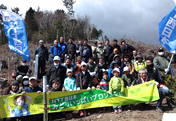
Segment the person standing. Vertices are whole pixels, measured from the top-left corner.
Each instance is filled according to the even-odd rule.
[[[48,62],[48,58],[49,56],[47,47],[44,46],[44,42],[45,41],[41,40],[39,42],[39,48],[38,46],[35,50],[34,57],[34,62],[35,64],[35,59],[37,58],[35,58],[38,53],[39,60],[38,63],[38,78],[41,79],[42,79],[42,78],[45,74],[45,64],[49,63]]]
[[[104,48],[106,51],[104,60],[106,64],[110,64],[108,62],[109,57],[111,54],[112,52],[113,54],[113,47],[109,45],[109,41],[108,38],[105,42],[105,44]]]
[[[121,43],[122,47],[122,54],[129,54],[131,58],[129,59],[131,60],[133,56],[133,50],[135,50],[135,49],[132,45],[126,44],[127,43],[123,40]]]
[[[64,54],[63,54],[66,48],[66,44],[64,42],[64,38],[62,37],[60,37],[60,41],[58,45],[61,49],[61,62],[64,63],[64,58],[65,60],[64,56],[65,58]]]

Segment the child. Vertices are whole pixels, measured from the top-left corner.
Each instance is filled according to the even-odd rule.
[[[28,76],[24,76],[21,82],[22,86],[23,90],[24,88],[29,86],[29,77]]]
[[[63,86],[62,85],[60,82],[60,79],[59,78],[55,78],[52,82],[52,86],[51,84],[52,87],[49,91],[50,94],[55,91],[62,91]],[[63,118],[62,115],[63,117],[63,113],[62,112],[59,112],[55,113],[49,113],[49,120],[53,120],[59,118]],[[58,117],[57,118],[57,116],[58,116]]]
[[[78,56],[77,59],[77,61],[74,67],[74,68],[76,71],[75,70],[75,75],[77,75],[80,69],[82,60],[81,56]]]
[[[81,64],[81,69],[78,73],[76,77],[76,86],[78,91],[80,91],[80,89],[85,89],[90,90],[91,88],[90,89],[91,85],[91,77],[88,71],[87,70],[87,65],[83,60]],[[83,116],[84,115],[83,111],[80,111],[80,116]]]
[[[120,73],[120,72],[119,68],[115,68],[112,72],[113,76],[114,75],[111,79],[109,83],[109,91],[112,95],[113,93],[113,91],[119,89],[121,89],[121,94],[123,94],[124,88],[124,84],[123,80],[119,77]],[[115,113],[117,113],[120,112],[118,113],[122,112],[121,107],[122,106],[113,106],[114,112]],[[118,112],[117,110],[118,108]]]
[[[108,76],[108,72],[106,71],[103,72],[103,77],[100,83],[101,89],[105,91],[109,91],[109,82],[110,80]]]
[[[64,81],[64,84],[63,91],[74,91],[72,90],[76,91],[76,81],[74,77],[73,79],[73,73],[71,69],[67,69],[67,77]],[[72,118],[72,112],[70,111],[69,110],[66,114],[66,118],[68,119]]]
[[[100,83],[99,85],[98,77],[94,76],[93,75],[91,83],[92,85],[92,89],[99,88],[100,88]]]

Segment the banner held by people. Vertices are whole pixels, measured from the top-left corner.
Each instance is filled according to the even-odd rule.
[[[69,111],[87,109],[100,107],[104,107],[116,105],[126,105],[140,103],[155,101],[159,99],[159,96],[157,86],[155,85],[155,81],[150,81],[145,83],[126,88],[123,94],[120,93],[120,90],[117,90],[112,94],[109,93],[100,89],[95,89],[88,91],[85,89],[80,91],[66,92],[56,92],[48,93],[47,98],[49,105],[48,104],[49,112],[48,110],[49,113],[58,112]],[[24,95],[20,94],[16,95],[6,95],[1,97],[1,118],[11,117],[24,116],[30,115],[39,114],[44,112],[43,105],[43,97],[41,92],[40,94],[34,93],[27,93]],[[17,100],[23,100],[23,105],[19,104]],[[22,112],[19,115],[18,112]]]
[[[3,19],[4,29],[6,35],[8,39],[8,45],[10,49],[11,50],[23,57],[27,60],[30,61],[30,57],[28,48],[28,44],[26,34],[25,25],[23,20],[19,15],[15,13],[4,9],[0,9],[0,14],[1,14]]]

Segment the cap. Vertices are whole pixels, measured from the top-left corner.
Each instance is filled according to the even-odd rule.
[[[98,44],[102,44],[102,42],[100,41],[98,41]]]
[[[11,84],[11,86],[14,85],[19,86],[19,82],[15,80],[15,82],[14,80]]]
[[[67,55],[69,56],[66,56],[66,59],[72,59],[71,56]]]
[[[82,58],[81,56],[78,56],[77,59],[79,58],[83,59]]]
[[[39,40],[39,43],[44,43],[44,41],[43,40]]]
[[[113,74],[115,72],[119,72],[120,74],[120,72],[119,68],[115,68],[111,73]]]
[[[81,63],[81,66],[87,66],[87,65],[83,60]]]
[[[163,48],[159,48],[158,51],[159,52],[161,52],[165,50]]]
[[[116,48],[112,51],[117,51],[119,49]]]
[[[72,73],[73,73],[71,69],[67,69],[67,73],[71,72]]]
[[[28,79],[29,81],[29,77],[27,76],[25,76],[21,79]]]
[[[53,60],[56,61],[54,60],[59,60],[60,62],[60,57],[59,56],[55,56]]]
[[[123,68],[123,72],[128,71],[129,71],[129,67],[126,66]]]
[[[21,59],[22,62],[27,62],[26,59]]]
[[[113,61],[116,57],[120,57],[118,58],[122,57],[118,54],[116,54],[115,56],[114,54]]]
[[[136,59],[139,58],[143,58],[142,54],[140,52],[136,57]]]
[[[30,76],[29,81],[34,80],[36,80],[37,81],[35,77],[31,77]]]

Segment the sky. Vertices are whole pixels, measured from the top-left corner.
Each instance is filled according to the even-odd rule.
[[[91,17],[91,24],[92,24],[96,25],[97,29],[99,29],[103,30],[103,36],[106,35],[110,40],[113,39],[120,39],[124,37],[125,35],[125,38],[130,38],[134,40],[143,42],[155,45],[159,45],[159,38],[158,25],[164,16],[166,16],[169,12],[175,5],[174,1],[172,0],[76,0],[76,2],[73,6],[73,8],[75,12],[75,17],[78,16],[82,16],[87,15]],[[38,6],[40,7],[40,10],[49,10],[54,11],[57,9],[62,9],[67,12],[68,12],[66,8],[63,4],[62,0],[1,0],[0,4],[4,4],[7,8],[9,10],[14,7],[19,7],[20,9],[20,13],[24,15],[25,15],[26,11],[31,7],[36,10],[37,10]]]

